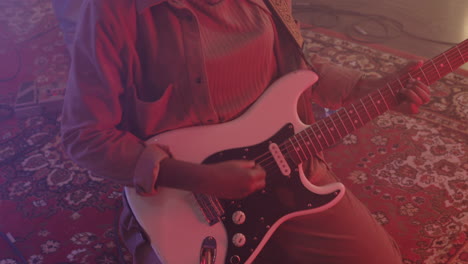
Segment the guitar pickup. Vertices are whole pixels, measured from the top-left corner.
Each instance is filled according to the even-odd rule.
[[[278,167],[283,175],[286,176],[290,177],[291,171],[291,169],[284,156],[281,151],[279,147],[276,143],[271,143],[269,146],[270,153],[271,153]]]

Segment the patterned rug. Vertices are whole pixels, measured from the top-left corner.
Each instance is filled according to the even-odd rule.
[[[410,117],[390,112],[381,116],[357,132],[347,136],[342,143],[327,151],[327,158],[348,188],[367,204],[377,219],[392,235],[400,245],[406,264],[457,264],[468,263],[467,223],[468,117],[468,78],[457,74],[451,74],[432,86],[433,100],[418,114]],[[94,177],[68,159],[62,150],[58,136],[59,114],[42,114],[23,118],[11,118],[0,122],[0,264],[31,263],[130,263],[131,259],[115,233],[116,220],[120,210],[121,186]],[[12,105],[21,85],[32,81],[35,85],[63,89],[69,60],[51,8],[49,0],[3,0],[0,4],[0,35],[0,103]],[[394,72],[409,60],[400,54],[351,43],[332,34],[306,30],[304,34],[308,52],[317,52],[337,63],[376,75],[382,75]]]
[[[354,192],[370,209],[379,222],[387,229],[399,244],[406,264],[426,263],[435,264],[447,263],[454,264],[468,263],[467,229],[468,225],[467,205],[468,197],[468,77],[457,74],[450,74],[432,86],[432,98],[430,103],[422,108],[419,114],[408,116],[393,112],[387,112],[356,132],[345,137],[342,142],[326,152],[327,160],[348,188]],[[363,71],[371,75],[380,76],[393,73],[410,61],[406,58],[350,42],[331,34],[327,35],[307,30],[302,32],[306,39],[306,51],[313,53],[318,53],[336,63]]]

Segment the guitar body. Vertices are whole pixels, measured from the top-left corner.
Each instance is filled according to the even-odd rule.
[[[325,210],[338,202],[344,194],[344,187],[340,182],[322,187],[312,185],[306,178],[300,166],[291,169],[291,175],[283,176],[279,169],[273,169],[271,173],[267,173],[267,188],[261,192],[256,193],[241,201],[221,201],[226,212],[216,224],[209,225],[193,193],[176,189],[160,187],[156,195],[149,197],[139,196],[133,188],[126,187],[125,192],[130,206],[138,221],[150,239],[152,247],[165,264],[199,264],[203,241],[214,240],[216,244],[215,263],[251,263],[280,224],[290,218]],[[186,128],[161,134],[150,139],[147,143],[155,143],[169,146],[174,158],[195,163],[210,163],[233,159],[251,159],[269,152],[268,148],[270,141],[279,143],[295,133],[307,127],[299,118],[296,111],[298,98],[302,92],[316,82],[318,77],[311,71],[302,70],[291,73],[280,79],[267,89],[263,95],[240,117],[232,121],[220,124]],[[232,222],[233,215],[240,212],[245,216],[245,222],[241,225]],[[239,246],[233,245],[233,240],[245,245]],[[283,200],[280,194],[288,196]]]

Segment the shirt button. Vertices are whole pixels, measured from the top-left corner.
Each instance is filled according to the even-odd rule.
[[[197,77],[195,80],[195,81],[197,84],[201,84],[202,82],[202,78],[201,77]]]

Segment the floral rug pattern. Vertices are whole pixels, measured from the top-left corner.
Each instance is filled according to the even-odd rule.
[[[386,113],[356,132],[344,138],[342,142],[326,152],[327,159],[348,188],[367,204],[380,223],[385,226],[400,245],[406,264],[468,264],[467,227],[468,171],[468,78],[457,74],[451,74],[432,86],[433,99],[419,114],[410,117],[391,112]],[[58,135],[59,114],[43,114],[22,118],[13,118],[0,122],[0,264],[33,263],[131,263],[131,258],[116,235],[116,221],[120,211],[121,186],[94,177],[68,159],[62,150]],[[69,59],[48,0],[35,0],[19,1],[7,0],[0,3],[0,35],[0,103],[12,104],[21,83],[33,81],[37,85],[52,85],[59,89],[64,85]],[[378,76],[392,73],[409,61],[400,56],[346,41],[340,38],[307,30],[303,31],[307,52],[316,52],[336,63]]]
[[[468,263],[468,248],[467,237],[468,217],[467,213],[468,187],[468,77],[456,74],[450,74],[431,86],[432,98],[430,103],[424,106],[417,115],[407,116],[393,112],[387,112],[356,132],[345,137],[342,142],[326,152],[326,156],[333,169],[349,189],[353,191],[370,209],[381,224],[385,226],[399,244],[406,264],[417,264],[422,263],[435,264],[448,263],[455,264]],[[366,72],[371,75],[380,76],[393,73],[408,63],[408,59],[316,32],[304,31],[307,52],[317,52],[339,64]]]

